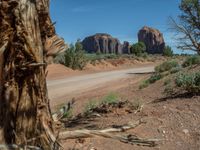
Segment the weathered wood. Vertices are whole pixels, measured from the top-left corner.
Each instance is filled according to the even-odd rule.
[[[44,149],[51,149],[55,148],[55,144],[57,141],[55,134],[53,122],[50,111],[45,76],[47,54],[49,56],[48,51],[52,51],[52,49],[58,52],[63,50],[65,47],[63,40],[58,38],[59,37],[55,34],[55,30],[49,15],[49,0],[0,0],[0,79],[0,143],[4,143],[10,145],[20,145],[21,144],[35,146]],[[47,42],[52,38],[54,39],[47,48],[45,47]],[[32,141],[28,140],[33,138],[38,137],[36,140]]]
[[[70,139],[87,138],[99,137],[108,138],[120,141],[124,143],[133,144],[141,146],[145,146],[152,147],[156,145],[156,142],[161,141],[158,139],[147,139],[139,138],[136,136],[135,135],[118,133],[119,132],[124,132],[128,130],[133,129],[140,125],[142,123],[144,123],[140,120],[137,121],[129,124],[121,127],[122,128],[111,128],[100,130],[87,130],[87,129],[71,131],[66,131],[62,132],[59,134],[59,138],[63,140]]]

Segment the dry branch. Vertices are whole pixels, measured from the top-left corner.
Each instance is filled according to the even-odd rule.
[[[124,143],[135,144],[135,145],[146,146],[152,147],[155,146],[157,141],[160,141],[157,139],[148,139],[138,138],[137,136],[129,134],[122,134],[118,132],[124,132],[128,130],[136,128],[138,126],[143,123],[145,123],[140,120],[139,120],[134,123],[132,123],[128,125],[118,128],[111,128],[100,130],[87,130],[87,129],[72,131],[66,131],[62,132],[59,134],[59,138],[62,140],[71,139],[84,138],[101,137],[113,139],[120,141]]]

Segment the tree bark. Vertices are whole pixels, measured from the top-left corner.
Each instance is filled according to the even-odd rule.
[[[46,53],[45,46],[46,40],[54,36],[55,36],[55,31],[49,16],[49,0],[0,0],[0,75],[0,143],[7,144],[7,145],[14,144],[23,146],[26,145],[36,146],[46,150],[47,149],[54,149],[56,141],[54,128],[49,106],[49,99],[48,99],[45,75],[46,61]]]

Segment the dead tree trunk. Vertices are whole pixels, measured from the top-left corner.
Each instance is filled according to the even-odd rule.
[[[14,144],[23,146],[26,145],[36,146],[45,149],[53,149],[56,140],[54,135],[53,124],[49,106],[49,100],[47,94],[45,71],[46,65],[45,57],[46,55],[45,47],[47,40],[48,40],[55,36],[55,31],[49,16],[49,0],[0,0],[0,143],[10,145]],[[58,46],[59,41],[56,45]]]

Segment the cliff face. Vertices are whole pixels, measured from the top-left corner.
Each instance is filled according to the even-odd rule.
[[[138,36],[138,41],[140,42],[144,42],[146,46],[147,50],[147,53],[154,54],[162,54],[165,47],[165,43],[164,40],[163,35],[159,30],[148,27],[144,26],[146,27],[144,27],[139,31]]]
[[[105,54],[108,53],[122,54],[123,53],[126,51],[128,52],[128,48],[127,50],[125,45],[124,47],[117,38],[115,38],[108,34],[104,34],[100,33],[92,36],[86,37],[82,42],[83,47],[87,52],[92,53],[100,52]]]

